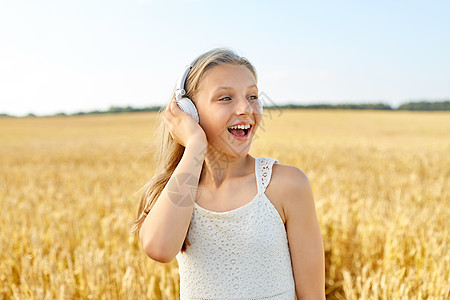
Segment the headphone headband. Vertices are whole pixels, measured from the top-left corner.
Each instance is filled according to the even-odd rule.
[[[185,87],[185,83],[188,75],[190,71],[196,62],[200,57],[201,56],[199,56],[190,63],[191,64],[186,65],[184,72],[180,79],[179,79],[177,83],[175,92],[176,98],[178,101],[186,94]]]

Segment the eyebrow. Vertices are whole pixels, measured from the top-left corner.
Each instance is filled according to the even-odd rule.
[[[222,86],[214,90],[214,92],[216,92],[223,89],[228,90],[232,90],[233,88],[234,87]],[[249,86],[246,88],[250,89],[248,88],[256,87],[257,89],[257,85],[255,84]]]

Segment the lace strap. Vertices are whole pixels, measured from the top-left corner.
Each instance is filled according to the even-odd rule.
[[[260,196],[262,196],[270,182],[271,178],[272,171],[272,167],[274,163],[278,163],[278,160],[273,158],[263,157],[259,157],[256,162],[257,164],[256,173],[257,171],[256,178],[257,176],[258,192]]]

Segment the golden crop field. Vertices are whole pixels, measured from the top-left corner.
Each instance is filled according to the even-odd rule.
[[[155,262],[145,256],[136,238],[128,233],[136,214],[141,188],[151,176],[154,165],[152,153],[155,113],[124,114],[39,118],[0,118],[0,299],[178,299],[179,279],[176,260],[166,264]],[[254,157],[265,156],[277,158],[281,164],[293,165],[303,170],[309,177],[313,190],[326,253],[326,286],[328,299],[448,299],[450,295],[450,201],[449,189],[450,169],[450,112],[359,111],[337,110],[267,110],[250,152]]]

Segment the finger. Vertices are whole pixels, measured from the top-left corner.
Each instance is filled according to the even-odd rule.
[[[170,105],[172,103],[170,103],[168,108],[164,113],[163,115],[169,120],[172,120],[175,116],[171,110]]]
[[[173,123],[172,121],[174,117],[172,116],[164,115],[163,118],[163,122],[165,127],[166,127],[170,132],[173,127]]]
[[[169,120],[169,117],[167,112],[164,112],[164,114],[162,116],[163,123],[167,124]]]
[[[173,139],[172,131],[172,127],[173,129],[171,122],[166,119],[168,118],[164,118],[163,120],[165,127],[172,137]]]
[[[176,98],[173,98],[171,101],[170,105],[170,109],[172,113],[176,116],[178,115],[180,108],[178,107]]]
[[[177,100],[175,99],[173,99],[170,105],[171,106],[171,110],[174,115],[177,116],[178,116],[184,112],[179,106],[178,107]]]

